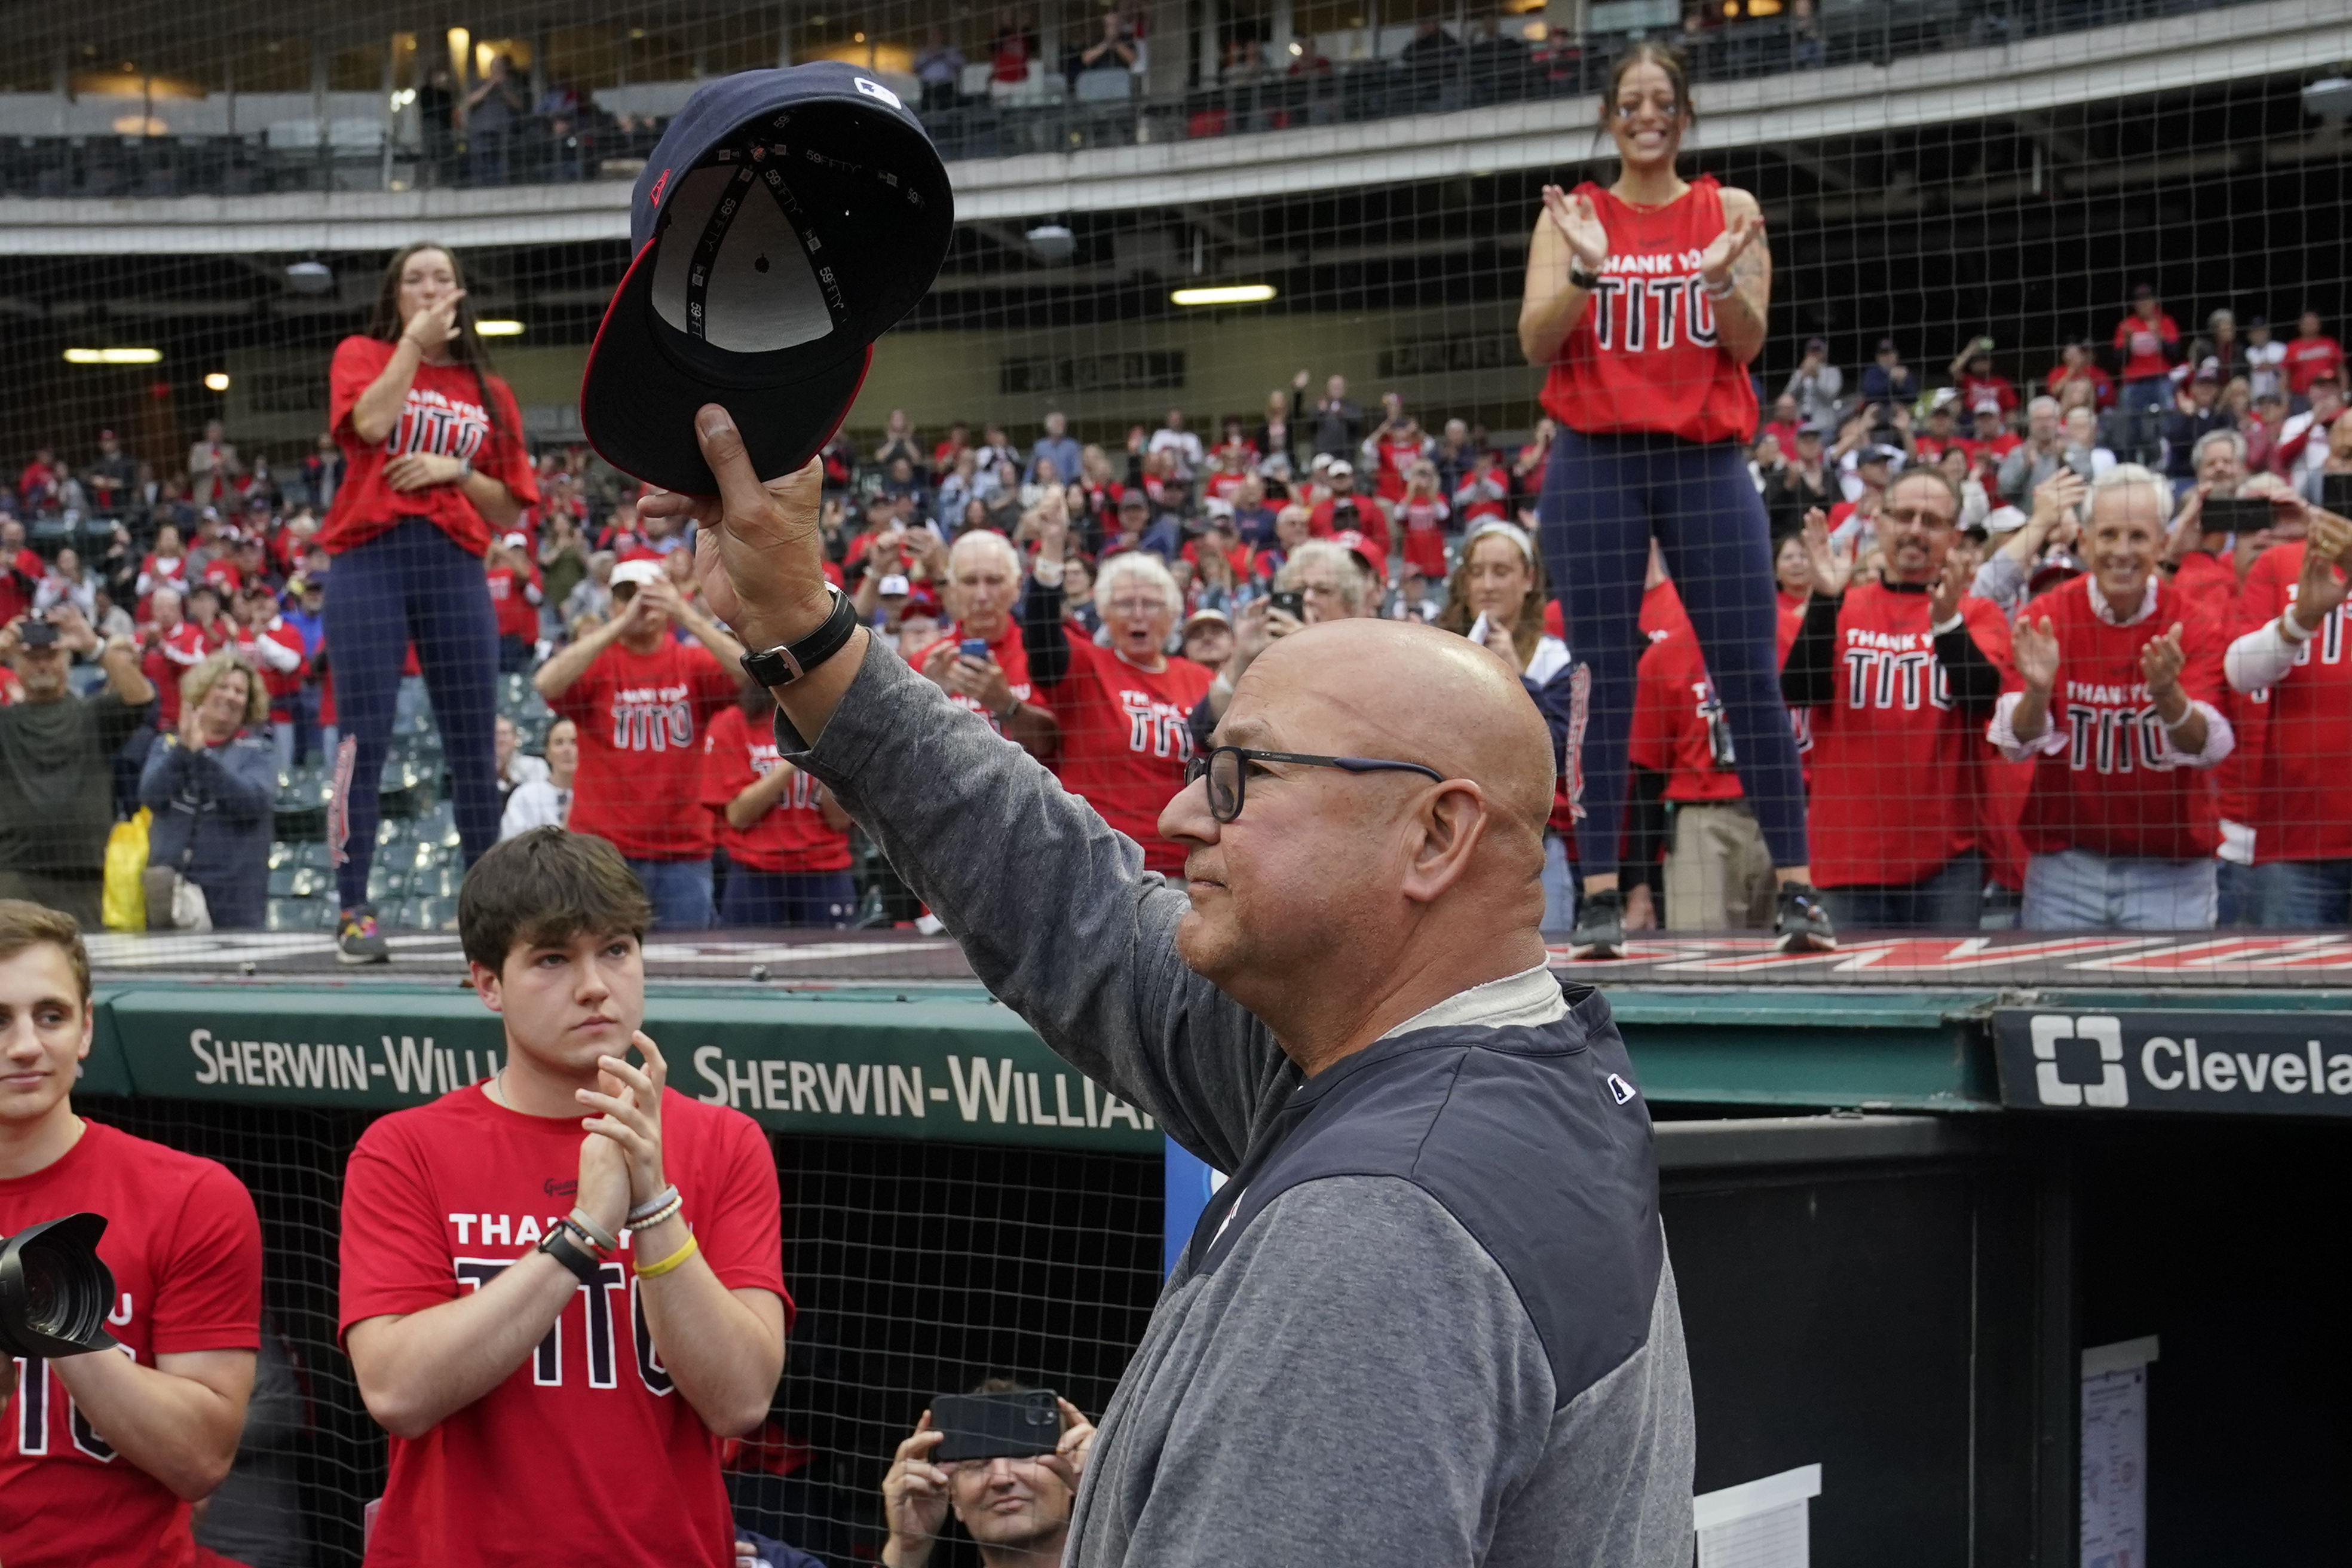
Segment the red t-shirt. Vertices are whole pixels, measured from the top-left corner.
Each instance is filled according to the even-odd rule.
[[[736,705],[720,711],[707,727],[700,800],[713,814],[713,828],[731,864],[762,872],[799,874],[844,870],[851,865],[848,834],[827,826],[819,808],[824,788],[805,772],[797,772],[786,794],[750,829],[737,829],[726,820],[725,807],[742,792],[782,764],[771,725],[751,723]]]
[[[19,549],[13,560],[0,556],[0,626],[7,625],[31,609],[35,587],[46,574],[47,568],[40,557],[28,548]]]
[[[2247,775],[2242,821],[2254,827],[2256,863],[2352,858],[2352,659],[2347,658],[2347,605],[2339,605],[2302,647],[2294,668],[2267,691],[2267,721],[2259,754]],[[2253,562],[2240,599],[2242,630],[2254,630],[2282,615],[2296,599],[2305,545],[2299,542],[2273,545]]]
[[[1446,577],[1445,529],[1450,518],[1450,507],[1437,496],[1417,497],[1407,495],[1397,503],[1396,516],[1403,535],[1402,552],[1407,565],[1433,583]]]
[[[1026,663],[1026,654],[1017,614],[1007,617],[1005,626],[989,646],[989,654],[1003,670],[1013,695],[1024,704],[1039,700],[1034,692]],[[960,623],[949,627],[945,635],[919,649],[909,663],[919,673],[934,652],[943,647],[957,647],[966,636]],[[979,715],[995,732],[1003,733],[997,717],[970,697],[950,691],[947,693],[950,702]]]
[[[159,637],[154,647],[148,648],[142,657],[142,669],[158,691],[162,706],[160,728],[166,731],[175,728],[181,713],[181,678],[213,651],[200,627],[194,621],[183,620]]]
[[[1160,672],[1147,672],[1074,633],[1068,637],[1069,667],[1061,683],[1042,689],[1061,727],[1060,781],[1068,791],[1086,799],[1110,826],[1142,847],[1147,869],[1181,875],[1186,851],[1159,836],[1156,824],[1164,806],[1182,788],[1182,774],[1192,752],[1189,719],[1213,679],[1213,671],[1181,657],[1170,657]]]
[[[33,1175],[0,1182],[0,1236],[82,1210],[103,1215],[110,1222],[97,1250],[113,1274],[117,1303],[107,1328],[142,1366],[153,1367],[159,1355],[224,1350],[258,1350],[263,1246],[254,1205],[244,1185],[224,1166],[95,1122],[85,1122],[81,1137],[62,1158]],[[46,1360],[19,1360],[19,1384],[0,1431],[0,1561],[12,1568],[79,1568],[101,1562],[178,1568],[196,1562],[188,1504],[111,1449],[79,1413]]]
[[[2050,723],[2069,732],[2066,750],[2037,756],[2034,783],[2020,823],[2027,848],[2037,854],[2081,847],[2105,856],[2188,859],[2210,855],[2219,843],[2215,770],[2158,763],[2164,743],[2161,721],[2141,679],[2140,656],[2147,642],[2180,622],[2186,659],[2179,685],[2187,697],[2221,708],[2227,687],[2221,665],[2229,638],[2220,618],[2186,600],[2172,583],[2159,585],[2155,613],[2128,626],[2113,626],[2095,614],[2087,595],[2091,579],[2079,576],[2027,604],[2021,618],[2052,620],[2061,649],[2057,682],[2050,700]]]
[[[1350,528],[1376,545],[1384,560],[1389,552],[1389,524],[1386,510],[1377,498],[1353,491],[1349,496],[1327,498],[1309,510],[1309,536],[1326,539]],[[1339,516],[1337,506],[1342,499],[1354,501],[1352,522]]]
[[[1811,793],[1808,829],[1815,883],[1823,887],[1906,884],[1920,881],[1977,842],[1976,797],[1979,768],[1997,756],[1985,741],[1985,717],[1966,715],[1950,701],[1946,673],[1934,655],[1929,594],[1899,592],[1874,582],[1858,584],[1846,594],[1837,618],[1833,699],[1811,711]],[[2016,689],[2009,627],[1996,604],[1967,596],[1958,610],[1976,647],[2001,671],[2003,689]]]
[[[2004,416],[2014,410],[2019,400],[2010,379],[1996,373],[1979,376],[1963,372],[1958,380],[1961,405],[1972,413],[1979,400],[1979,394],[1990,394],[1997,401]]]
[[[1718,182],[1703,174],[1675,202],[1655,209],[1630,205],[1593,182],[1580,184],[1571,195],[1590,198],[1613,245],[1595,291],[1551,365],[1541,398],[1544,408],[1563,424],[1584,434],[1662,431],[1693,442],[1749,441],[1759,419],[1758,406],[1749,374],[1718,344],[1713,300],[1707,300],[1697,266],[1700,254],[1727,228]]]
[[[291,720],[290,700],[299,690],[308,663],[300,633],[278,616],[269,626],[255,631],[240,628],[236,640],[238,648],[259,668],[264,687],[270,698],[272,717],[281,721]],[[275,661],[282,663],[289,653],[294,658],[292,669],[283,672],[254,645],[265,639],[279,649]]]
[[[1640,658],[1628,759],[1635,765],[1668,775],[1664,798],[1680,803],[1740,800],[1744,793],[1736,771],[1715,765],[1708,722],[1722,714],[1694,630],[1686,624],[1648,646]]]
[[[708,813],[692,807],[701,800],[702,727],[738,695],[738,682],[699,642],[681,644],[666,636],[653,653],[637,654],[618,642],[609,645],[573,684],[549,703],[555,714],[575,721],[580,757],[569,826],[572,831],[604,837],[627,857],[668,862],[708,858],[713,844]]]
[[[404,516],[427,518],[469,555],[481,557],[489,543],[490,527],[456,484],[439,484],[403,494],[383,484],[383,470],[390,457],[417,452],[467,458],[476,468],[503,482],[517,501],[527,507],[539,501],[535,469],[520,443],[521,417],[504,380],[459,365],[419,364],[394,429],[380,445],[362,441],[351,426],[355,403],[391,361],[396,345],[362,336],[344,338],[334,353],[330,375],[330,422],[346,461],[345,474],[316,539],[332,554],[340,554],[393,528]],[[498,405],[496,427],[482,402],[485,394]]]
[[[604,1264],[604,1289],[581,1289],[537,1352],[490,1392],[415,1439],[390,1438],[390,1473],[367,1559],[372,1568],[491,1568],[547,1559],[551,1542],[594,1542],[583,1554],[603,1564],[731,1563],[733,1529],[714,1436],[663,1370],[643,1317],[626,1252]],[[526,1116],[493,1103],[477,1085],[375,1121],[361,1136],[347,1168],[341,1212],[340,1332],[369,1318],[424,1311],[480,1287],[530,1249],[548,1226],[569,1211],[583,1132],[577,1118]],[[772,1290],[792,1307],[781,1272],[779,1182],[765,1138],[748,1116],[666,1089],[662,1097],[664,1173],[678,1189],[701,1256],[726,1288]]]
[[[2171,368],[2168,350],[2179,344],[2179,330],[2172,318],[2161,312],[2151,323],[2134,312],[2126,315],[2115,329],[2112,346],[2126,357],[2120,379],[2128,382],[2168,376]]]
[[[539,574],[535,566],[526,574],[517,573],[512,567],[497,567],[485,572],[498,632],[503,637],[517,637],[527,643],[536,643],[540,630],[539,607],[533,597],[539,591]]]
[[[1411,469],[1425,454],[1424,442],[1418,440],[1389,440],[1378,443],[1375,453],[1378,460],[1375,479],[1376,493],[1383,500],[1392,503],[1402,499],[1407,491]]]
[[[2284,367],[2289,393],[2298,395],[2306,395],[2313,382],[2324,374],[2341,375],[2344,360],[2343,350],[2333,337],[2298,337],[2288,343]]]

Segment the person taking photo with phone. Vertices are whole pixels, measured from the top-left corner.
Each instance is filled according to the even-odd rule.
[[[979,1439],[967,1444],[972,1457],[943,1459],[939,1451],[952,1435],[934,1424],[934,1411],[925,1410],[912,1433],[899,1444],[882,1487],[887,1538],[879,1557],[885,1568],[926,1568],[952,1513],[976,1543],[984,1568],[1055,1568],[1063,1559],[1076,1493],[1097,1430],[1069,1401],[1055,1396],[1055,1424],[1050,1450],[1039,1452],[1031,1442]],[[1034,1392],[1013,1380],[992,1377],[978,1384],[965,1404]]]
[[[1003,534],[982,529],[961,534],[948,552],[945,570],[948,606],[957,617],[936,640],[917,651],[910,662],[959,706],[978,714],[992,730],[1016,742],[1039,760],[1051,763],[1059,745],[1059,728],[1051,710],[1037,698],[1030,680],[1021,624],[1015,613],[1022,595],[1023,574],[1018,552]],[[1064,497],[1054,493],[1042,501],[1039,518],[1046,511],[1067,521]]]

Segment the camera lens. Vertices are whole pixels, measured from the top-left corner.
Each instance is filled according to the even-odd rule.
[[[97,1278],[83,1256],[54,1244],[45,1236],[26,1247],[22,1256],[26,1324],[38,1331],[68,1339],[80,1338],[96,1328],[110,1303],[106,1299],[109,1288]]]
[[[42,1248],[28,1250],[25,1258],[25,1275],[26,1317],[29,1325],[46,1332],[55,1332],[55,1321],[59,1296],[59,1287]]]

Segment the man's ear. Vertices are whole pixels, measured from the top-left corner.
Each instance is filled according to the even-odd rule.
[[[502,1014],[502,984],[500,972],[469,960],[468,971],[476,994],[487,1009],[494,1014]]]
[[[1433,902],[1465,875],[1487,824],[1487,809],[1479,785],[1471,780],[1450,780],[1431,791],[1418,809],[1416,822],[1421,837],[1408,865],[1402,892],[1417,902]]]

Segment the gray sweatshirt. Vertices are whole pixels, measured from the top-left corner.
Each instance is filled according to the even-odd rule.
[[[961,945],[978,976],[1074,1067],[1153,1113],[1175,1141],[1232,1177],[1210,1205],[1103,1417],[1076,1502],[1066,1563],[1076,1568],[1338,1564],[1675,1565],[1690,1561],[1694,1432],[1685,1345],[1659,1219],[1649,1119],[1605,1003],[1587,987],[1566,993],[1541,969],[1465,991],[1308,1081],[1262,1023],[1181,963],[1171,939],[1189,900],[1142,867],[1140,852],[1020,750],[947,700],[878,641],[814,748],[778,716],[779,749],[832,789]]]

